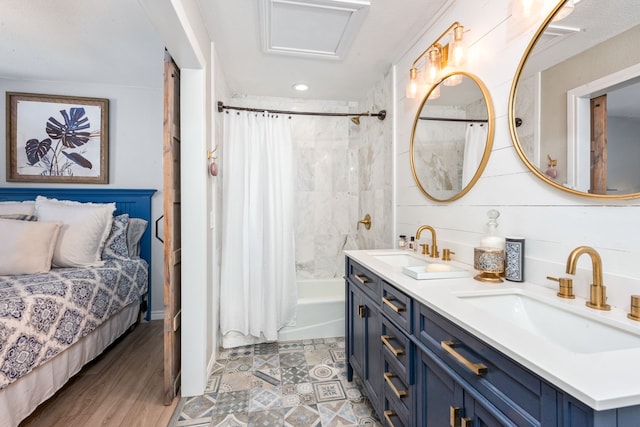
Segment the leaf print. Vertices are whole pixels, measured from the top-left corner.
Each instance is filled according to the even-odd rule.
[[[62,155],[63,154],[69,159],[83,168],[92,169],[92,163],[81,155],[81,154],[73,152],[69,153],[62,151]]]
[[[30,165],[34,165],[44,157],[50,149],[52,140],[48,138],[41,141],[39,141],[36,139],[31,139],[26,142],[26,151],[27,159]]]
[[[49,137],[55,140],[60,140],[63,145],[68,148],[73,148],[81,146],[88,142],[91,136],[91,132],[79,132],[90,127],[87,116],[85,118],[85,109],[81,107],[70,108],[70,116],[65,109],[60,111],[64,119],[64,125],[53,117],[50,117],[46,124],[46,131]]]

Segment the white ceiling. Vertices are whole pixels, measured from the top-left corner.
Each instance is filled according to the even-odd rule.
[[[359,30],[341,60],[263,53],[260,27],[259,0],[197,0],[221,61],[227,82],[233,93],[269,96],[300,97],[318,99],[358,100],[366,96],[367,91],[389,70],[390,65],[402,55],[447,1],[443,0],[371,0]],[[326,34],[310,24],[305,39],[309,46],[321,45]],[[299,82],[307,83],[311,88],[302,94],[293,90],[292,85]],[[293,30],[293,24],[284,22],[278,31],[286,31],[288,25]]]
[[[111,84],[146,87],[162,83],[163,45],[136,0],[0,0],[0,77],[37,80]]]
[[[342,59],[328,59],[267,53],[262,51],[259,18],[259,0],[196,0],[218,52],[227,83],[233,93],[267,96],[302,97],[317,99],[358,100],[389,70],[389,66],[402,55],[447,0],[341,0],[369,4],[364,14],[364,19],[346,48]],[[102,83],[144,87],[158,84],[162,77],[162,43],[136,0],[0,0],[0,77],[41,80]],[[307,34],[305,39],[309,44],[323,42],[325,32],[316,29]],[[303,94],[293,91],[292,84],[305,81],[311,89]],[[287,32],[289,24],[278,20],[276,32]],[[314,0],[326,3],[333,0]]]

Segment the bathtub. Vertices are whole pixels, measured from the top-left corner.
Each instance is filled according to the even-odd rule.
[[[285,341],[344,336],[345,332],[345,281],[341,278],[334,279],[323,279],[301,280],[297,281],[298,303],[298,308],[296,325],[283,328],[279,331],[278,341]]]

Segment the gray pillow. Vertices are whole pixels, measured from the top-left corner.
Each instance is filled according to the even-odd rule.
[[[127,240],[128,252],[130,257],[140,257],[140,241],[146,229],[147,225],[147,221],[143,219],[139,218],[129,218],[129,222],[127,232]]]

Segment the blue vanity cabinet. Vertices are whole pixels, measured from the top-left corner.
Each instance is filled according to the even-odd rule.
[[[354,372],[361,378],[366,394],[383,424],[387,426],[427,426],[482,427],[506,426],[529,427],[640,427],[640,405],[600,411],[596,411],[558,388],[434,310],[410,297],[401,290],[347,257],[346,268],[347,272],[346,345],[347,376],[350,381]]]
[[[380,281],[377,277],[359,264],[352,262],[346,265],[347,310],[346,325],[346,353],[347,379],[352,382],[354,372],[362,382],[362,386],[374,409],[380,417],[382,413],[383,366],[381,334],[380,295]]]

